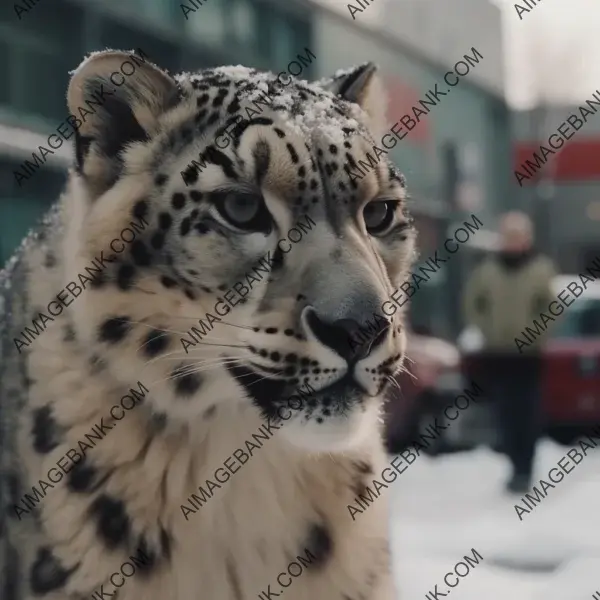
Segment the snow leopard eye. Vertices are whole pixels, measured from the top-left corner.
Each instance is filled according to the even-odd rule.
[[[234,191],[212,193],[211,195],[216,208],[220,216],[229,224],[240,230],[247,231],[268,231],[272,228],[273,221],[261,195]]]
[[[395,209],[399,202],[390,200],[388,201],[376,201],[370,202],[363,208],[363,216],[368,233],[372,235],[379,235],[386,231],[393,222],[395,215]]]

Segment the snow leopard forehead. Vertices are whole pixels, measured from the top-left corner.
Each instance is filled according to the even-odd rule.
[[[284,152],[276,160],[295,164],[301,177],[305,169],[314,171],[315,175],[332,183],[336,193],[352,192],[359,187],[355,176],[348,175],[364,158],[372,168],[375,164],[369,154],[375,149],[378,165],[373,171],[374,184],[363,193],[355,195],[357,199],[380,194],[403,197],[405,181],[402,175],[388,158],[387,151],[376,147],[373,121],[361,106],[339,95],[352,84],[352,73],[364,67],[338,72],[331,78],[310,82],[241,66],[228,66],[191,73],[180,74],[175,79],[185,101],[176,111],[178,117],[169,121],[170,133],[162,139],[155,166],[171,174],[178,171],[186,186],[198,184],[198,165],[205,163],[227,165],[226,174],[234,179],[242,177],[229,158],[233,149],[235,166],[244,166],[244,159],[252,163],[249,154],[269,152],[269,137],[285,138]],[[252,125],[264,126],[252,144],[238,153],[239,137]],[[317,185],[310,179],[305,185]],[[187,158],[182,162],[177,159],[183,155]]]
[[[321,179],[347,179],[340,187],[364,188],[360,196],[390,195],[403,198],[404,178],[389,159],[389,152],[374,143],[385,127],[385,94],[372,63],[363,64],[311,83],[283,72],[278,74],[240,66],[227,66],[173,75],[137,55],[115,51],[92,54],[75,72],[68,93],[69,106],[72,112],[96,93],[99,86],[106,85],[108,100],[80,129],[81,139],[76,156],[76,170],[85,177],[92,196],[98,196],[108,190],[128,171],[152,173],[156,173],[158,184],[176,173],[189,185],[183,173],[192,160],[209,158],[209,163],[229,164],[233,153],[237,167],[255,163],[252,156],[266,144],[277,148],[274,169],[284,161],[298,164],[296,157],[302,151],[301,164],[309,160],[313,168],[319,152],[319,175]],[[137,65],[137,70],[119,87],[114,87],[114,71],[124,60]],[[370,166],[369,181],[356,185],[356,177],[345,176],[363,158]],[[287,136],[283,146],[288,152],[280,152],[282,145],[272,142]],[[375,150],[376,161],[367,155]],[[225,136],[233,142],[230,147]]]
[[[338,97],[314,83],[289,77],[285,78],[268,71],[261,71],[241,66],[225,66],[193,74],[183,74],[176,78],[181,85],[188,85],[202,97],[207,92],[212,99],[231,91],[233,106],[229,105],[224,108],[229,114],[241,109],[242,116],[251,119],[264,112],[267,105],[284,121],[289,129],[309,142],[316,134],[333,143],[341,143],[348,135],[360,131],[363,135],[370,136],[369,129],[362,120],[364,116],[359,107]],[[211,108],[219,108],[221,104],[213,101]]]

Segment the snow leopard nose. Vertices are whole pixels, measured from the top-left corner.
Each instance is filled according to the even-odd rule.
[[[353,343],[360,328],[360,324],[356,320],[348,318],[338,319],[330,322],[321,318],[314,309],[307,314],[307,323],[311,330],[320,343],[332,349],[350,364],[357,362],[368,356],[370,353],[372,345],[368,345]]]

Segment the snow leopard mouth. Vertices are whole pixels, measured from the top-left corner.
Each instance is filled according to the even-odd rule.
[[[227,367],[230,373],[245,390],[264,416],[274,422],[282,421],[280,408],[289,406],[296,413],[301,411],[307,420],[315,420],[319,423],[332,416],[343,416],[357,404],[363,404],[370,395],[359,384],[350,373],[344,374],[340,379],[319,389],[308,382],[304,385],[294,384],[287,380],[267,376],[259,371],[243,365],[231,364]]]

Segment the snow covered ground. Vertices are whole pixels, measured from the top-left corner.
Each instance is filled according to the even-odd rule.
[[[594,592],[600,589],[600,446],[589,453],[535,508],[520,521],[514,508],[521,496],[510,496],[502,490],[509,473],[507,458],[488,449],[433,458],[421,455],[390,487],[392,544],[400,600],[423,600],[437,582],[439,592],[447,592],[449,587],[442,580],[465,555],[471,557],[473,548],[484,558],[451,590],[452,600],[591,600]],[[571,449],[543,439],[538,445],[536,477],[547,479],[548,471]],[[451,583],[459,579],[454,575],[448,578]],[[438,599],[446,598],[440,593]]]

